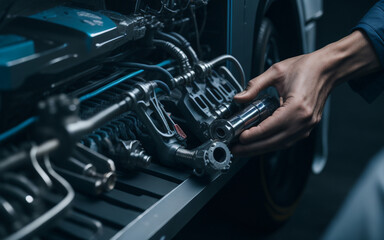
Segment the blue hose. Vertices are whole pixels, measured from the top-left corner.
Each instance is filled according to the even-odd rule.
[[[159,88],[164,91],[167,92],[168,96],[169,95],[171,94],[171,90],[170,90],[169,86],[160,80],[154,80],[154,82],[156,82]]]
[[[80,102],[87,100],[105,91],[126,80],[136,76],[145,71],[141,69],[141,70],[136,71],[120,78],[98,89],[94,91],[82,96],[79,98]],[[162,67],[167,65],[171,63],[173,61],[169,60],[166,60],[158,64],[157,65],[157,66]]]
[[[37,121],[38,117],[34,116],[35,117],[31,117],[26,120],[18,125],[0,134],[0,142],[1,142],[12,136],[33,123]]]
[[[145,71],[143,70],[138,70],[138,71],[131,73],[112,82],[103,87],[96,90],[80,97],[80,102],[87,100],[101,93],[122,82],[133,77],[138,75],[143,72]],[[0,133],[0,143],[12,136],[16,134],[25,128],[29,126],[38,120],[38,116],[32,116],[21,123],[10,129],[2,133]],[[166,60],[156,65],[162,67],[168,65],[173,62],[171,61],[173,60]]]

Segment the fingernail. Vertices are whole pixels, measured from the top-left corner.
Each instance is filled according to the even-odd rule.
[[[245,94],[246,92],[247,91],[243,91],[239,93],[234,96],[241,96]]]

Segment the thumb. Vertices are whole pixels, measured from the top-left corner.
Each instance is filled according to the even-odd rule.
[[[248,84],[247,88],[243,91],[234,96],[234,100],[237,102],[241,103],[245,103],[251,101],[256,98],[257,94],[264,89],[272,85],[273,85],[274,77],[271,71],[267,70],[266,72],[253,79],[248,82]]]

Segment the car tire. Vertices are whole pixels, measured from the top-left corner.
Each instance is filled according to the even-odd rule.
[[[291,217],[294,212],[305,187],[306,183],[311,172],[312,161],[314,156],[315,144],[315,135],[313,131],[308,138],[298,142],[293,146],[285,150],[280,151],[249,159],[248,162],[222,191],[216,196],[216,201],[220,207],[221,211],[226,213],[232,221],[246,227],[249,230],[255,230],[259,233],[269,233],[279,228]],[[279,37],[272,23],[269,19],[265,18],[262,22],[259,33],[255,41],[254,56],[254,67],[253,72],[257,74],[262,73],[274,63],[280,60],[278,55],[279,49],[278,43]],[[236,161],[242,161],[242,159],[236,159]]]

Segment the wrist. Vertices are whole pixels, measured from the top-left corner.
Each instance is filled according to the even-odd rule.
[[[381,66],[372,46],[366,36],[360,31],[355,31],[343,39],[328,45],[312,54],[318,63],[320,67],[321,76],[323,77],[324,81],[328,83],[332,88],[341,83],[352,79],[362,77],[379,70]]]

